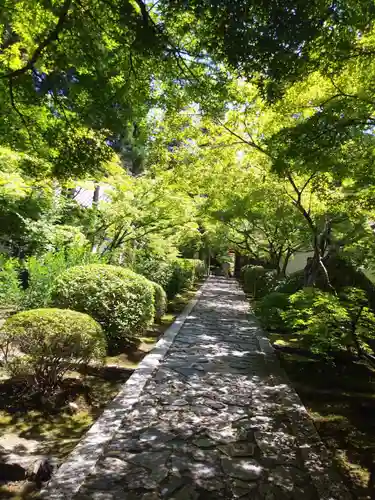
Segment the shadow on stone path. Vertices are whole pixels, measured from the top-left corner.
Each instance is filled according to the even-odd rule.
[[[254,319],[248,315],[248,304],[244,295],[235,281],[222,278],[210,278],[206,283],[200,299],[187,319],[157,371],[145,387],[138,401],[124,418],[120,430],[115,434],[95,468],[75,495],[74,500],[155,500],[159,499],[176,500],[264,499],[268,500],[299,499],[309,500],[328,499],[345,500],[351,498],[330,466],[326,453],[295,392],[288,385],[273,353]]]

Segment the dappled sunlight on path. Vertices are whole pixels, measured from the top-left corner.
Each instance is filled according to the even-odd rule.
[[[330,466],[326,453],[298,397],[288,384],[269,345],[254,318],[248,315],[248,302],[235,281],[210,277],[197,304],[186,320],[165,357],[135,403],[123,417],[120,429],[115,432],[95,467],[74,496],[74,500],[152,500],[163,499],[186,500],[214,500],[244,498],[273,500],[292,499],[299,500],[338,499],[343,500],[351,498]],[[50,491],[48,498],[61,498]]]

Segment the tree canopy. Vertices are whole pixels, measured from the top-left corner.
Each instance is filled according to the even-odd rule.
[[[371,263],[373,204],[374,98],[373,92],[374,4],[363,1],[329,2],[325,0],[269,2],[206,2],[162,0],[153,4],[139,0],[59,0],[43,2],[35,0],[4,1],[0,17],[1,28],[0,73],[2,177],[1,194],[4,243],[33,252],[29,234],[49,235],[48,224],[67,228],[75,226],[94,247],[110,251],[157,237],[170,239],[178,246],[187,234],[204,246],[215,231],[226,244],[255,258],[268,261],[281,272],[297,251],[313,251],[315,266],[310,278],[313,284],[324,267],[324,258],[332,251],[344,253],[356,263]],[[87,181],[95,181],[107,194],[106,200],[83,211],[74,199],[74,189]]]
[[[165,305],[181,305],[179,296],[207,271],[228,276],[233,270],[251,301],[251,308],[265,329],[289,350],[285,365],[295,365],[298,384],[304,371],[309,389],[313,371],[324,406],[324,422],[333,430],[333,443],[344,433],[342,408],[347,408],[348,421],[353,422],[353,404],[357,404],[360,423],[370,395],[375,362],[375,0],[0,0],[0,313],[5,316],[30,309],[44,312],[57,305],[92,314],[104,328],[109,347],[120,348],[123,340],[138,342],[154,318],[162,324],[151,333],[156,336],[166,328]],[[359,445],[371,451],[371,443],[360,429],[342,450],[335,455],[358,481],[369,481],[368,498],[373,498],[374,460],[358,458]],[[337,396],[326,389],[330,376],[345,400],[338,400],[339,418],[327,414],[327,394]],[[18,347],[4,350],[0,342],[0,350],[18,365]],[[13,399],[13,386],[7,383],[7,390]]]

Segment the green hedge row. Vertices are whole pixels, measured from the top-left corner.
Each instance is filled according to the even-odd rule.
[[[195,280],[203,278],[206,274],[206,267],[203,261],[196,259],[191,259],[177,258],[169,261],[147,258],[136,264],[134,269],[137,273],[141,274],[150,280],[159,284],[165,290],[169,300],[173,299],[180,292],[191,287]]]
[[[0,346],[3,352],[18,352],[18,355],[5,360],[5,364],[10,374],[29,378],[40,388],[55,386],[66,371],[75,363],[103,359],[107,349],[112,352],[135,343],[153,321],[160,321],[166,310],[167,294],[162,285],[126,268],[99,263],[68,266],[61,255],[51,255],[39,265],[34,261],[30,269],[37,271],[31,275],[31,285],[29,290],[23,291],[19,281],[19,263],[13,259],[3,260],[0,275],[0,297],[1,305],[17,309],[27,306],[41,304],[58,308],[36,308],[18,313],[8,318],[0,334]],[[176,259],[169,266],[169,281],[164,284],[171,296],[192,285],[193,281],[206,273],[201,260]],[[47,262],[53,266],[42,267]]]

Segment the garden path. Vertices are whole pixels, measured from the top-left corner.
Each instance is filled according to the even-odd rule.
[[[212,500],[244,498],[257,500],[300,499],[307,500],[330,499],[345,500],[351,498],[330,463],[327,453],[295,391],[291,388],[268,341],[264,336],[254,317],[248,312],[248,301],[235,280],[211,277],[205,284],[197,303],[186,319],[165,356],[146,384],[137,400],[123,417],[121,425],[106,445],[95,467],[72,496],[61,494],[61,485],[52,483],[45,495],[46,499],[73,498],[77,500]]]

